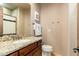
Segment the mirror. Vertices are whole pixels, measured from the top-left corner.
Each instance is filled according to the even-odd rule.
[[[11,5],[4,4],[3,7],[3,35],[16,35],[17,29],[17,21],[15,20],[17,20],[16,16],[13,16],[14,12],[16,8],[17,7],[13,8],[12,7]],[[14,7],[14,6],[13,5],[13,7]]]
[[[32,35],[31,27],[32,29],[31,24],[31,8],[30,4],[26,3],[5,3],[2,5],[3,11],[3,23],[2,28],[3,26],[3,32],[2,30],[3,33],[1,34],[6,35],[15,35],[23,37],[23,36],[28,37]]]

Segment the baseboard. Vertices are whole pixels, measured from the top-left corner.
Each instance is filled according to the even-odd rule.
[[[54,52],[53,51],[52,56],[62,56],[62,55]]]

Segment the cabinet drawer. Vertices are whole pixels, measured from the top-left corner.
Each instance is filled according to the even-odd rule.
[[[10,56],[18,56],[18,51],[10,54],[8,55]]]
[[[35,43],[32,44],[24,48],[19,51],[19,54],[22,56],[27,54],[35,48],[37,47],[37,44]]]

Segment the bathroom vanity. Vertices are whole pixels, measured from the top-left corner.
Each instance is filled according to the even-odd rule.
[[[41,50],[42,46],[41,48],[42,43],[41,45],[42,41],[42,38],[40,37],[26,37],[25,39],[21,39],[10,41],[0,42],[0,56],[41,56],[42,54],[42,48]]]
[[[38,41],[33,43],[27,46],[20,49],[9,54],[6,56],[41,56],[42,55],[41,44],[42,41],[40,40]]]

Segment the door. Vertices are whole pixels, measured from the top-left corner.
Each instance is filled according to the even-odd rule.
[[[0,35],[2,35],[3,31],[3,10],[1,6],[0,7]]]
[[[68,4],[68,55],[71,56],[77,56],[77,52],[74,51],[74,48],[77,48],[77,4],[75,3],[70,3],[72,4]]]
[[[77,5],[77,47],[79,51],[79,2]],[[79,57],[79,52],[78,55]]]

